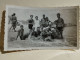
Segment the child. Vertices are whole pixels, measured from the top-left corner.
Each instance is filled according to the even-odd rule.
[[[17,38],[16,39],[17,41],[18,35],[22,41],[23,40],[23,36],[24,32],[23,25],[21,25],[19,30],[18,31]]]
[[[37,36],[40,36],[41,33],[40,28],[41,27],[37,27]]]
[[[51,27],[51,37],[52,39],[57,38],[58,38],[58,34],[59,36],[57,29],[53,27],[52,29]]]
[[[47,37],[47,34],[46,29],[43,29],[41,33],[42,38],[45,42],[45,38]]]
[[[32,32],[31,36],[37,37],[37,34],[35,30],[35,28],[34,26]]]

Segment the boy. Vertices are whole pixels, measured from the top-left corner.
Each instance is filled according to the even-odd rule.
[[[41,27],[37,27],[37,36],[40,36],[41,33],[40,28]]]
[[[23,25],[21,25],[19,30],[18,31],[17,38],[16,39],[17,41],[18,35],[22,41],[23,40],[23,36],[24,32]]]
[[[42,38],[45,42],[45,38],[47,38],[48,37],[46,29],[44,28],[41,33]]]

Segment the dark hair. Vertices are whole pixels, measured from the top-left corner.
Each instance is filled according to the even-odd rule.
[[[60,13],[57,13],[57,15],[60,15]]]
[[[30,17],[32,16],[34,15],[30,15]]]
[[[48,17],[45,18],[48,19]]]
[[[37,17],[39,16],[35,16],[35,18]]]
[[[47,16],[46,18],[47,22],[49,19]]]
[[[45,14],[42,15],[45,16]]]
[[[15,16],[17,14],[13,13],[12,16]]]
[[[20,27],[23,27],[23,25],[20,25]]]

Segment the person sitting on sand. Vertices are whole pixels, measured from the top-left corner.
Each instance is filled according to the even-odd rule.
[[[48,37],[47,33],[46,28],[43,28],[42,33],[41,31],[41,35],[44,42],[45,40],[45,38]]]
[[[41,27],[37,27],[37,36],[40,36],[41,33],[40,28]]]
[[[37,31],[36,33],[35,28],[34,26],[32,32],[31,36],[37,37]]]

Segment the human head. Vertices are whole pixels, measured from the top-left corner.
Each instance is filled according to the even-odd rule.
[[[57,18],[60,18],[60,13],[57,13]]]
[[[30,15],[31,18],[33,18],[33,15]]]
[[[43,18],[45,18],[45,14],[43,14]]]
[[[20,28],[23,29],[23,25],[21,25]]]
[[[12,16],[15,16],[17,14],[13,13]]]
[[[48,21],[48,17],[46,17],[47,22]]]
[[[35,19],[38,20],[38,16],[36,16]]]

